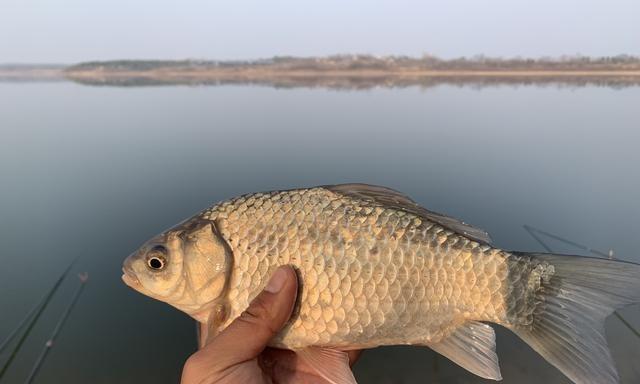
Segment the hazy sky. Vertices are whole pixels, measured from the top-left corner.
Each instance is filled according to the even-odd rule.
[[[569,54],[610,55],[625,53],[640,55],[640,0],[539,0],[533,1],[503,0],[391,1],[337,0],[311,1],[289,0],[176,1],[148,0],[0,0],[0,62],[73,62],[98,59],[135,58],[210,58],[220,59],[269,57],[275,55],[320,55],[351,52],[377,54],[397,54],[420,55],[427,52],[444,57],[479,54],[510,56],[533,56]]]

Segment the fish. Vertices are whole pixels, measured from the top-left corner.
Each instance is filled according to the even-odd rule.
[[[640,265],[622,261],[565,255],[509,251],[494,246],[487,232],[455,218],[428,210],[400,192],[386,187],[364,184],[342,184],[247,194],[218,203],[149,240],[123,261],[123,282],[143,294],[170,304],[200,322],[200,346],[206,345],[244,311],[279,266],[292,265],[299,277],[299,293],[294,312],[286,326],[269,342],[272,347],[292,350],[330,383],[356,383],[354,376],[345,361],[334,358],[336,352],[390,345],[415,345],[428,347],[482,378],[501,380],[493,323],[508,328],[575,383],[618,383],[619,378],[604,335],[604,319],[615,310],[640,301]]]

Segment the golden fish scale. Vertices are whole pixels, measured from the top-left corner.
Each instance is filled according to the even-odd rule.
[[[203,218],[216,221],[220,232],[233,251],[233,266],[228,296],[230,311],[226,325],[243,311],[262,288],[278,266],[287,264],[295,266],[299,272],[301,288],[297,313],[272,345],[295,349],[311,345],[346,347],[359,347],[396,344],[427,344],[439,341],[467,320],[491,321],[508,325],[530,321],[533,308],[533,292],[539,288],[539,282],[529,277],[532,268],[529,263],[508,253],[465,238],[423,218],[400,210],[382,207],[372,202],[352,199],[320,187],[306,189],[245,195],[216,205],[202,214]]]

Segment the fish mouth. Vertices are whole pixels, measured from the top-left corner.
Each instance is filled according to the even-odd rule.
[[[125,263],[125,264],[122,269],[123,274],[122,277],[123,282],[128,286],[138,291],[142,289],[142,285],[139,280],[135,275],[128,263]]]
[[[122,278],[123,282],[128,286],[132,288],[137,289],[140,287],[140,283],[139,283],[138,279],[130,277],[123,269],[124,274],[123,272]]]

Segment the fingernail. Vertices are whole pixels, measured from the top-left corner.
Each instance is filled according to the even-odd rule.
[[[287,271],[284,269],[288,267],[279,267],[272,276],[265,288],[265,291],[272,293],[276,293],[280,291],[284,285],[286,281],[287,277]]]

